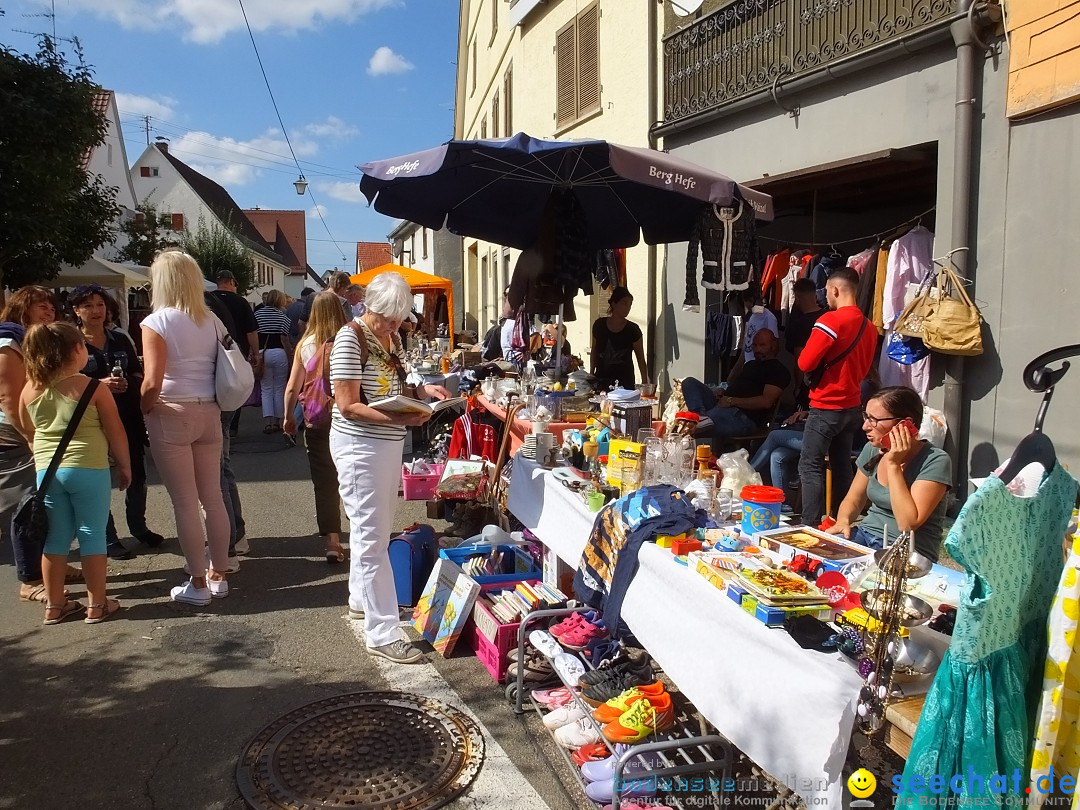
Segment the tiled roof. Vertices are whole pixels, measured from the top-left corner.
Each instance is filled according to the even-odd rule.
[[[158,147],[163,155],[207,206],[223,221],[237,231],[241,239],[248,247],[273,261],[284,264],[283,257],[273,250],[252,222],[227,191],[214,181],[196,171],[169,153],[167,146],[159,143]]]
[[[271,245],[277,253],[281,255],[293,275],[303,275],[307,264],[306,247],[306,223],[305,212],[301,210],[244,209],[244,213],[267,243]]]
[[[362,272],[392,262],[391,245],[386,242],[357,242],[357,273]]]
[[[100,89],[95,93],[93,101],[93,107],[95,114],[105,118],[108,113],[113,94],[112,90]],[[84,154],[82,167],[85,171],[89,166],[95,147],[88,148]]]

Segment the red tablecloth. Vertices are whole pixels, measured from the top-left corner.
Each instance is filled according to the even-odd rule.
[[[519,419],[515,419],[513,424],[510,445],[510,455],[515,454],[527,435],[532,429],[531,421]],[[578,430],[584,427],[583,423],[553,422],[548,425],[548,431],[554,435],[557,444],[562,444],[564,432],[568,430]],[[506,410],[493,403],[485,396],[481,394],[476,398],[484,409],[505,423],[506,415]],[[661,421],[653,421],[652,426],[659,436],[664,434],[665,423]]]

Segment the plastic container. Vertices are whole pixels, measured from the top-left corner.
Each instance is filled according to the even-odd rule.
[[[428,500],[434,498],[436,488],[442,476],[444,464],[430,464],[431,473],[425,474],[412,474],[403,465],[402,474],[402,482],[404,500]]]
[[[440,550],[439,556],[460,566],[470,557],[480,554],[488,555],[495,547],[505,555],[513,555],[514,563],[514,572],[485,575],[479,575],[472,577],[477,583],[484,585],[542,579],[543,571],[530,554],[522,546],[508,545],[496,546],[479,544]]]
[[[758,532],[774,529],[779,525],[781,506],[784,501],[784,494],[781,489],[768,486],[752,486],[743,488],[740,494],[743,505],[742,530],[745,534],[752,535]]]

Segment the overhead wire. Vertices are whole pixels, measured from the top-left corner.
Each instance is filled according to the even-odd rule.
[[[287,145],[294,161],[303,179],[303,170],[297,158],[269,82],[253,33],[243,0],[237,0],[242,13],[257,60],[262,75],[276,115]],[[322,209],[315,199],[309,184],[304,191],[311,197],[314,209],[331,240],[341,253],[343,263],[347,261],[346,254],[331,232],[323,216]]]

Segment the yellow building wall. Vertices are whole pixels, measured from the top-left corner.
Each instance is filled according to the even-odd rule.
[[[477,86],[473,94],[468,70],[458,73],[465,81],[458,137],[479,138],[481,120],[486,113],[490,123],[491,98],[496,88],[500,94],[500,109],[504,109],[502,82],[507,66],[512,64],[513,86],[513,130],[542,138],[578,139],[597,138],[630,145],[648,146],[649,113],[648,106],[648,7],[644,4],[622,0],[600,0],[599,43],[601,110],[566,128],[555,130],[555,39],[558,31],[591,3],[584,0],[553,0],[539,7],[517,28],[506,30],[506,3],[500,3],[500,25],[491,41],[490,4],[500,0],[467,0],[462,5],[462,20],[468,16],[468,36],[462,38],[464,51],[458,60],[471,60],[468,42],[477,41]],[[477,290],[475,297],[467,294],[469,311],[476,313],[481,335],[499,315],[501,291],[510,278],[504,268],[503,247],[466,238],[464,250],[478,252],[477,274],[483,276],[483,255],[489,255],[487,277],[477,277],[475,286],[466,280],[466,290]],[[648,278],[648,249],[643,243],[627,250],[627,280],[636,302],[630,316],[645,332],[649,295],[654,293],[654,283]],[[593,320],[607,314],[606,295],[580,296],[575,301],[577,321],[567,324],[567,336],[573,351],[586,362]],[[519,251],[510,251],[509,269],[511,273]]]
[[[1024,116],[1062,105],[1080,99],[1080,0],[1015,0],[1008,5],[1008,26],[1010,46],[1009,83],[1007,113],[1010,118]]]

